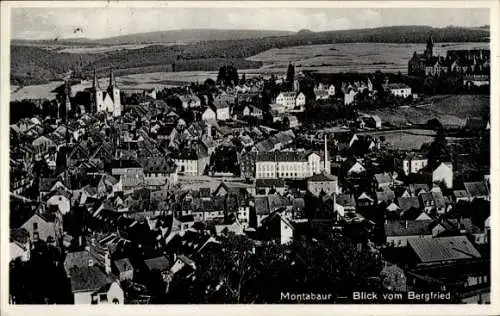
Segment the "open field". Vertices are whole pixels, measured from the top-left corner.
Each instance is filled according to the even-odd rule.
[[[185,72],[158,72],[137,74],[120,76],[116,76],[116,83],[120,88],[129,89],[144,89],[159,88],[161,89],[176,86],[180,86],[187,82],[203,82],[210,77],[215,80],[217,76],[217,72],[213,71],[187,71]],[[55,96],[51,91],[63,83],[62,81],[55,81],[47,84],[34,85],[30,85],[22,87],[16,86],[11,86],[11,101],[26,99],[51,98]],[[262,72],[258,69],[239,70],[240,74],[245,73],[247,78],[268,73],[267,71]],[[79,84],[72,86],[72,91],[75,92],[91,87],[92,82],[87,80]],[[103,77],[98,79],[101,87],[107,87],[109,83],[109,77]]]
[[[386,72],[400,71],[404,74],[407,70],[407,62],[414,51],[422,52],[425,48],[425,44],[395,44],[373,43],[344,43],[336,44],[298,46],[280,49],[272,49],[248,58],[249,61],[260,61],[265,64],[259,69],[239,69],[239,74],[244,73],[249,77],[257,75],[267,75],[274,74],[280,76],[285,74],[289,61],[295,62],[297,71],[306,70],[314,70],[318,72],[360,72],[367,73],[379,70]],[[163,64],[158,67],[154,66],[149,67],[149,72],[129,75],[117,76],[117,83],[124,88],[160,88],[175,85],[174,81],[183,82],[202,82],[208,78],[216,79],[217,71],[198,71],[158,72],[159,69],[165,69]],[[54,83],[26,86],[11,94],[11,99],[16,100],[27,98],[46,98],[52,96],[46,87],[55,87],[61,83]],[[387,109],[382,117],[389,116],[385,119],[398,125],[408,122],[419,123],[423,110],[405,109],[406,114],[402,118],[399,109],[393,113]],[[489,43],[445,43],[434,46],[435,53],[443,55],[450,49],[487,48]],[[444,125],[449,121],[452,125],[461,124],[456,119],[455,115],[448,116],[444,113],[439,113]],[[104,47],[79,47],[70,49],[109,49]],[[139,48],[140,44],[135,45],[126,45],[131,52]],[[73,91],[78,91],[79,87],[75,87]],[[92,54],[88,56],[97,56]]]
[[[167,44],[135,44],[115,45],[107,46],[87,47],[83,46],[81,47],[68,47],[57,51],[61,53],[86,54],[96,54],[101,53],[112,52],[122,50],[127,50],[140,49],[148,46],[155,45],[169,46],[178,45],[177,43]]]
[[[277,48],[268,50],[246,59],[253,61],[260,61],[264,63],[263,68],[281,69],[285,70],[289,62],[293,62],[298,70],[317,70],[321,72],[373,72],[377,70],[389,72],[401,71],[403,73],[407,73],[407,64],[409,59],[415,51],[422,53],[425,49],[426,44],[397,44],[375,43],[344,43],[340,44],[312,45],[291,47],[279,49]],[[489,48],[489,43],[437,43],[434,48],[434,54],[444,56],[447,50],[460,49],[485,48]]]
[[[10,101],[14,101],[26,99],[54,99],[56,94],[52,92],[54,89],[63,83],[62,81],[55,81],[46,84],[25,86],[24,87],[12,86],[11,85],[11,97]],[[14,89],[12,87],[16,87]]]
[[[434,96],[425,100],[433,104],[421,107],[411,107],[385,108],[374,110],[364,111],[364,113],[371,115],[378,115],[382,120],[382,122],[388,122],[395,126],[406,126],[407,123],[414,124],[424,124],[429,120],[435,118],[439,120],[444,127],[460,127],[464,125],[468,116],[473,117],[480,117],[489,112],[490,106],[490,97],[486,95],[450,95],[446,96]]]
[[[376,138],[384,136],[389,149],[402,150],[419,150],[424,143],[431,143],[434,139],[436,133],[431,130],[411,129],[409,130],[403,130],[381,131],[358,132],[358,134],[363,135],[369,135]]]
[[[395,150],[418,150],[426,143],[432,143],[436,137],[436,132],[432,130],[418,129],[403,129],[401,130],[379,131],[363,131],[356,133],[360,135],[369,135],[375,138],[378,138],[383,135],[388,148]],[[446,137],[448,143],[460,143],[464,141],[464,137],[456,137],[452,136],[450,137]]]

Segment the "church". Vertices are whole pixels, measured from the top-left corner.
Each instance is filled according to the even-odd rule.
[[[426,66],[432,64],[435,58],[433,55],[433,50],[434,42],[431,35],[427,41],[426,49],[423,54],[418,54],[415,51],[408,63],[408,75],[416,75],[425,73]]]
[[[95,70],[94,71],[94,75],[92,88],[90,89],[91,97],[91,112],[105,112],[111,114],[115,117],[121,116],[122,112],[122,107],[120,97],[120,91],[116,84],[112,68],[110,72],[109,85],[106,91],[101,89],[99,83]]]

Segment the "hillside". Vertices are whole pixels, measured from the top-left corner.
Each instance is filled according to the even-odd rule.
[[[152,45],[137,49],[121,50],[92,54],[60,53],[27,46],[11,45],[11,82],[18,84],[41,83],[55,79],[60,74],[70,69],[75,69],[77,73],[81,72],[87,77],[95,67],[99,71],[104,71],[110,67],[117,69],[126,70],[133,68],[135,72],[140,73],[142,67],[176,63],[176,71],[189,70],[216,70],[226,59],[239,68],[252,68],[259,67],[261,63],[248,61],[244,59],[273,48],[281,48],[293,46],[319,44],[366,42],[370,43],[424,43],[431,33],[436,42],[487,42],[489,37],[488,30],[451,27],[443,28],[434,28],[426,26],[397,26],[366,29],[319,32],[302,32],[291,35],[241,39],[209,40],[198,41],[185,45]],[[176,38],[180,38],[183,31],[179,31]],[[212,30],[206,30],[208,35]],[[110,44],[114,39],[108,39]]]
[[[87,46],[110,45],[152,44],[153,43],[159,44],[164,43],[189,43],[202,41],[225,40],[236,40],[252,38],[259,38],[275,36],[285,36],[294,34],[294,32],[288,31],[258,30],[233,30],[211,29],[182,29],[178,30],[160,31],[132,34],[101,39],[89,39],[85,38],[65,39],[58,39],[56,44],[63,45],[80,45]],[[41,44],[54,44],[53,40],[30,41],[26,40],[13,40],[11,44],[18,45]]]

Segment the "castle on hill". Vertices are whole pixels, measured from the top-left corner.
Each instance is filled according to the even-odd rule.
[[[452,50],[447,52],[446,56],[435,56],[433,51],[434,43],[432,36],[429,36],[424,54],[419,54],[415,51],[408,63],[408,74],[411,75],[440,76],[450,73],[454,73],[464,75],[487,75],[489,78],[490,64],[490,51],[485,49],[459,50]]]

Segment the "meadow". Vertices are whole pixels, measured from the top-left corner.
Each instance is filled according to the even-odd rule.
[[[446,127],[463,127],[468,117],[481,117],[489,112],[490,108],[490,97],[486,95],[440,95],[426,98],[426,101],[432,104],[420,107],[409,106],[394,108],[383,108],[374,110],[362,111],[369,115],[377,115],[382,118],[382,122],[387,122],[394,126],[406,126],[409,124],[426,124],[427,121],[435,118],[439,120],[442,125]]]
[[[385,72],[395,72],[399,71],[406,73],[409,59],[415,51],[421,53],[425,50],[426,44],[402,44],[380,43],[344,43],[340,44],[312,45],[288,47],[280,49],[274,48],[248,58],[247,60],[264,62],[262,69],[279,69],[285,71],[290,62],[294,63],[298,70],[316,70],[320,72],[358,72],[367,73],[379,70]],[[447,50],[482,48],[488,48],[490,43],[437,43],[434,47],[434,54],[437,55],[445,56]]]
[[[430,130],[412,129],[408,130],[378,131],[362,132],[357,133],[363,135],[369,135],[378,139],[381,135],[385,137],[385,141],[389,149],[400,150],[417,150],[421,148],[423,144],[430,143],[434,140],[436,133]]]
[[[340,44],[333,44],[298,46],[279,49],[271,49],[245,59],[249,62],[262,62],[263,66],[259,68],[239,69],[240,74],[245,73],[247,77],[274,74],[278,76],[284,76],[289,62],[295,62],[297,71],[306,70],[314,70],[318,72],[359,72],[368,73],[380,70],[384,72],[392,72],[399,71],[406,73],[408,60],[414,51],[423,52],[425,44],[358,43],[342,43]],[[133,74],[126,74],[132,72],[139,72],[139,69],[119,69],[117,76],[117,84],[125,88],[162,88],[171,86],[178,82],[180,86],[185,82],[202,82],[209,78],[216,79],[217,71],[193,71],[161,72],[167,66],[163,64],[145,67],[141,73]],[[11,100],[19,100],[25,98],[46,98],[52,95],[46,88],[61,85],[60,81],[39,85],[26,85],[15,92],[11,93]],[[404,109],[404,117],[401,117],[399,109],[393,111],[384,109],[384,114],[389,116],[388,120],[397,125],[409,122],[420,123],[423,109]],[[489,43],[437,43],[434,49],[435,53],[443,55],[450,49],[487,48]],[[453,124],[457,124],[455,115],[448,116],[444,113],[439,113],[440,117],[445,121]],[[221,59],[213,60],[213,64],[221,64]],[[76,86],[73,91],[77,91],[82,87]],[[177,68],[183,69],[180,62]],[[82,84],[84,88],[90,84]],[[92,53],[88,56],[97,56]],[[423,116],[428,117],[429,113]],[[94,47],[89,49],[99,49]]]

